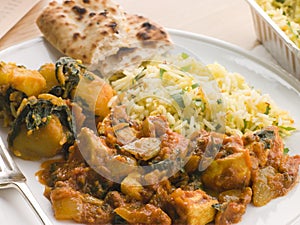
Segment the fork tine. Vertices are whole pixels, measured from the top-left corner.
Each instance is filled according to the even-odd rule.
[[[13,160],[9,152],[4,143],[2,138],[0,136],[0,153],[2,157],[0,157],[0,166],[2,170],[6,170],[6,169],[19,171],[18,167],[17,166]],[[6,162],[4,160],[5,158]]]
[[[1,137],[0,138],[0,189],[3,188],[13,187],[17,189],[27,201],[41,221],[43,225],[52,225],[52,223],[45,213],[43,211],[36,199],[34,197],[30,190],[27,186],[25,177],[19,169],[17,165],[12,158],[10,153],[6,147]]]
[[[14,184],[20,192],[30,205],[36,214],[39,218],[43,225],[52,225],[52,223],[51,221],[42,209],[37,201],[26,184],[25,182],[14,182]]]
[[[0,155],[0,172],[3,171],[7,170],[6,169],[6,164],[3,159],[3,157],[1,153],[2,153],[2,148],[1,146]]]

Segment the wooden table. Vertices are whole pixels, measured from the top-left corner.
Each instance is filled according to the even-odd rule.
[[[132,13],[137,13],[148,17],[166,27],[183,30],[209,36],[226,41],[239,46],[245,49],[251,49],[259,44],[257,40],[253,25],[250,9],[245,0],[184,0],[180,1],[170,0],[115,0],[126,10]],[[36,17],[44,7],[48,4],[49,0],[41,0],[38,4],[13,27],[0,41],[0,50],[24,41],[40,36],[41,34],[35,24]]]

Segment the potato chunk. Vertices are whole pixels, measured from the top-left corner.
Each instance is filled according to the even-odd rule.
[[[136,172],[132,172],[134,173],[131,173],[122,181],[121,186],[121,192],[137,200],[142,200],[143,198],[143,193],[144,189],[140,182],[139,182],[141,178],[141,175]]]
[[[15,63],[8,63],[0,62],[0,85],[6,85],[10,86],[15,89],[24,93],[29,97],[30,96],[36,96],[42,92],[46,86],[46,81],[44,77],[36,70],[31,70],[24,68],[26,67],[16,65]]]
[[[110,85],[103,80],[95,76],[93,79],[83,78],[80,81],[77,87],[76,91],[75,96],[80,98],[87,103],[88,106],[90,111],[95,112],[95,116],[99,116],[102,118],[106,117],[110,112],[109,108],[108,103],[110,100],[114,95],[114,91]]]
[[[195,225],[204,225],[214,220],[216,210],[211,206],[218,203],[218,201],[205,193],[205,192],[201,190],[191,191],[184,191],[179,188],[174,191],[171,195],[172,203],[180,217],[180,223],[184,224]]]
[[[18,66],[15,65],[17,64],[11,63],[0,62],[0,85],[8,85],[10,82],[11,78],[13,75],[13,69]]]
[[[81,216],[80,210],[81,212],[82,208],[82,199],[80,198],[80,194],[70,189],[70,190],[59,188],[61,189],[55,189],[51,194],[51,199],[52,205],[54,212],[55,218],[59,220],[68,220],[73,219],[76,221],[80,220]]]
[[[218,201],[219,199],[220,204],[215,205],[215,208],[218,209],[218,212],[215,219],[215,225],[229,225],[240,222],[242,218],[242,217],[246,211],[247,205],[251,202],[252,196],[252,189],[249,187],[244,188],[246,189],[240,190],[231,190],[223,192],[218,196]]]
[[[46,82],[46,86],[44,91],[47,92],[51,90],[51,89],[59,84],[56,78],[55,69],[55,64],[51,63],[47,63],[47,64],[42,65],[40,69],[39,70],[40,74],[45,78]]]
[[[13,72],[13,76],[11,82],[12,87],[18,90],[23,92],[28,96],[36,96],[42,92],[46,86],[46,81],[45,79],[38,71],[34,70],[30,70],[23,68],[22,68],[16,67]]]
[[[39,159],[45,157],[51,157],[57,154],[61,150],[63,145],[67,140],[64,130],[59,120],[56,116],[52,116],[52,117],[46,126],[40,128],[40,129],[30,132],[26,129],[25,125],[21,126],[20,130],[18,134],[14,140],[11,149],[15,155],[24,159],[33,160]]]
[[[218,159],[213,161],[209,167],[203,172],[202,179],[203,182],[206,187],[218,192],[233,189],[241,189],[249,185],[251,177],[251,164],[249,152],[250,151],[246,150],[241,152],[230,155],[224,158]]]

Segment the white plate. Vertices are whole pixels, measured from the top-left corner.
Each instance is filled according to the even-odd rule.
[[[173,40],[177,44],[186,48],[190,51],[197,55],[200,60],[205,64],[217,62],[224,66],[231,72],[237,72],[243,75],[250,84],[264,93],[269,93],[272,98],[277,102],[279,106],[289,111],[295,120],[297,128],[300,128],[300,82],[292,77],[276,66],[270,63],[261,61],[247,52],[237,47],[221,41],[198,35],[175,30],[169,30]],[[298,185],[286,196],[274,200],[266,206],[258,208],[249,205],[240,225],[283,225],[287,224],[292,225],[300,224],[299,199],[300,201],[300,185]],[[33,69],[37,69],[43,64],[47,62],[54,62],[60,55],[57,51],[52,48],[43,38],[39,38],[10,48],[0,52],[0,60],[7,62],[9,61],[24,65],[28,68]],[[21,224],[36,224],[39,222],[18,193],[12,190],[0,190],[0,224],[18,225]],[[40,162],[33,162],[16,159],[16,161],[28,180],[28,184],[34,195],[54,224],[74,224],[69,221],[61,222],[54,219],[50,203],[43,195],[44,187],[36,180],[35,173],[39,170]],[[300,138],[300,132],[296,132],[295,134],[286,140],[286,146],[291,150],[289,154],[300,154],[300,144],[297,143]],[[0,135],[6,139],[7,133],[1,128]]]

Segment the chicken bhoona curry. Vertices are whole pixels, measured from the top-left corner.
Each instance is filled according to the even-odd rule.
[[[0,91],[1,113],[5,123],[10,129],[8,136],[9,149],[17,156],[29,160],[43,159],[62,154],[61,159],[51,159],[44,162],[38,174],[41,183],[45,185],[45,195],[51,202],[55,218],[59,220],[70,220],[87,224],[181,224],[198,225],[211,223],[222,225],[239,223],[248,205],[261,206],[268,204],[271,200],[286,194],[297,184],[300,160],[300,155],[290,156],[285,148],[281,135],[280,128],[276,124],[241,133],[223,133],[216,130],[202,128],[194,132],[188,137],[173,130],[165,114],[146,115],[142,120],[131,117],[125,106],[111,103],[118,94],[110,84],[86,69],[79,61],[63,57],[54,64],[50,63],[41,66],[40,70],[30,70],[12,63],[0,62]],[[77,92],[81,84],[85,92]],[[93,112],[94,117],[90,118],[86,112]]]

